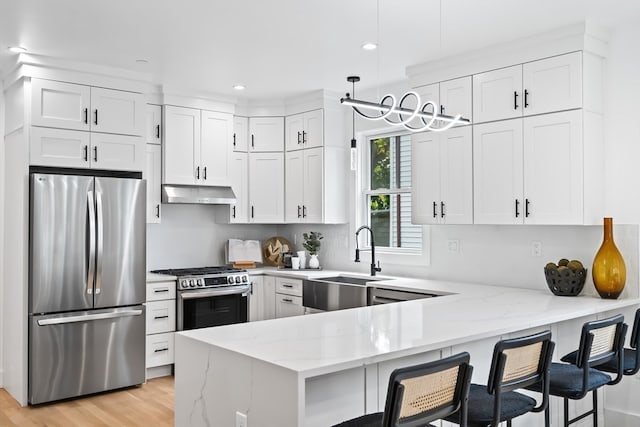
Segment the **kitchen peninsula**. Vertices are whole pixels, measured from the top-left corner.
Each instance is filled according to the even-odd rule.
[[[426,291],[442,296],[419,300],[184,332],[176,335],[176,381],[175,424],[182,426],[238,425],[236,420],[248,417],[245,424],[252,427],[327,426],[358,415],[383,410],[389,373],[397,367],[433,360],[462,351],[469,351],[474,369],[474,382],[486,382],[493,345],[500,338],[523,335],[550,328],[556,345],[555,358],[577,347],[580,326],[586,320],[605,317],[639,305],[640,299],[604,300],[594,296],[558,297],[546,291],[416,279],[396,279],[375,282],[379,286]],[[533,414],[522,421],[529,426],[540,425],[539,414]],[[557,403],[552,402],[552,418],[558,414]]]

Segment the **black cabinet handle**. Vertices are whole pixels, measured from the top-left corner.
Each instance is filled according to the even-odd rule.
[[[156,138],[159,139],[160,139],[161,135],[160,134],[160,124],[156,125]]]
[[[293,285],[285,284],[284,284],[281,286],[288,288],[293,288]]]
[[[154,316],[155,321],[156,320],[163,319],[170,317],[168,315],[164,315],[162,316]]]
[[[305,131],[303,131],[302,134],[302,140],[303,144],[307,143],[307,137],[308,133]]]
[[[444,218],[445,216],[445,205],[443,201],[442,200],[440,204],[441,206],[441,218]]]
[[[514,91],[514,110],[518,109],[519,106],[518,105],[517,100],[518,96],[518,92],[516,91]]]
[[[233,136],[233,147],[236,147],[236,133],[234,133]]]
[[[529,106],[528,101],[528,94],[529,96],[528,90],[525,89],[524,94],[524,108],[527,108]]]
[[[160,218],[160,204],[157,204],[156,209],[156,217],[159,218]]]
[[[297,217],[300,218],[301,216],[301,207],[299,204],[297,207]]]
[[[207,169],[206,165],[203,169],[203,179],[206,180],[207,178]]]
[[[85,145],[84,148],[84,161],[88,161],[88,145]]]
[[[525,217],[529,217],[530,213],[529,210],[529,203],[530,205],[529,199],[525,199]]]
[[[196,179],[200,179],[200,168],[199,165],[196,169]]]
[[[233,206],[232,209],[232,217],[235,218],[236,218],[236,206]]]
[[[158,289],[154,290],[154,293],[160,293],[169,292],[169,289]]]
[[[441,105],[440,108],[440,114],[443,115],[444,115],[445,108],[444,105]]]
[[[291,303],[293,302],[292,299],[287,298],[283,298],[282,301],[284,302]]]
[[[520,214],[519,211],[519,205],[520,203],[518,199],[515,199],[515,217],[518,218]]]
[[[254,218],[254,207],[252,204],[251,209],[251,218]]]
[[[302,214],[303,218],[306,218],[307,214],[307,212],[306,214],[307,209],[305,205],[302,206],[303,216]]]
[[[437,204],[434,200],[433,205],[433,217],[436,218],[437,216],[437,211],[436,213],[437,205]]]
[[[84,111],[84,123],[87,124],[88,124],[88,108],[85,108]]]
[[[95,117],[94,124],[97,125],[98,125],[98,109],[96,109],[95,112]]]
[[[297,143],[300,144],[302,143],[301,135],[302,137],[302,135],[300,131],[298,131],[297,134]]]
[[[251,138],[251,145],[253,149],[254,147],[254,136],[252,133]]]
[[[98,149],[97,151],[97,146],[95,146],[94,148],[93,146],[94,154],[94,159],[92,159],[96,162],[98,161],[98,157],[97,155]]]
[[[154,350],[154,353],[164,352],[170,350],[167,348],[162,348]]]

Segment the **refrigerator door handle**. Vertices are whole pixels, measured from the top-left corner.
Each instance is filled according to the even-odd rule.
[[[65,324],[101,320],[115,318],[135,316],[141,315],[143,311],[139,309],[135,309],[131,310],[127,310],[110,312],[105,313],[91,314],[50,318],[36,321],[39,326],[44,326]]]
[[[96,275],[96,281],[95,294],[100,294],[101,290],[102,268],[102,262],[104,246],[104,232],[103,209],[102,194],[99,190],[96,194],[97,216],[97,252]]]
[[[95,272],[96,240],[95,214],[94,197],[94,192],[90,190],[87,194],[87,201],[89,224],[89,250],[88,271],[86,289],[87,294],[91,295],[93,292],[93,288]]]

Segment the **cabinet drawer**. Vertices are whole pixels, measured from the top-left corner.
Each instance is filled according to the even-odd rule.
[[[146,316],[147,314],[146,333],[149,334],[154,334],[158,333],[171,332],[175,331],[176,322],[175,313],[176,307],[175,300],[165,300],[161,301],[156,301],[148,302],[147,305]]]
[[[170,364],[174,363],[174,335],[173,331],[168,333],[156,334],[146,336],[146,367],[148,368]]]
[[[276,278],[276,292],[282,294],[297,296],[302,296],[302,280],[297,279]]]
[[[304,315],[304,308],[302,305],[302,297],[280,294],[276,294],[276,318]]]
[[[176,281],[165,281],[163,282],[155,282],[147,283],[146,294],[146,301],[153,301],[175,299],[176,297]]]

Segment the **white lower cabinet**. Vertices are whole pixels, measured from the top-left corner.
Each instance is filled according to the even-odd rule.
[[[174,335],[176,324],[176,281],[162,281],[160,282],[147,282],[146,305],[146,358],[147,378],[152,378],[156,376],[167,375],[171,373],[171,366],[174,362]],[[156,370],[148,370],[152,367]]]
[[[276,278],[275,282],[276,286],[275,317],[278,318],[304,315],[304,308],[302,304],[302,280],[298,279]]]
[[[250,299],[249,316],[250,321],[266,320],[275,318],[275,277],[262,276],[251,276],[252,288]]]

